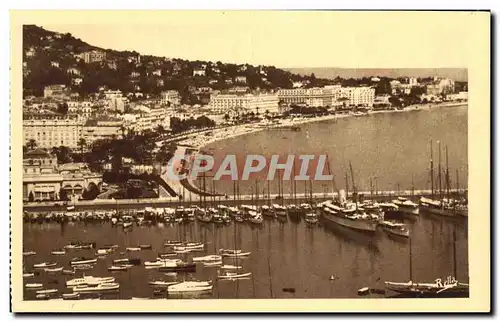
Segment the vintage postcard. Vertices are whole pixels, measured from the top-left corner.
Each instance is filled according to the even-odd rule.
[[[13,312],[490,312],[490,12],[234,11],[12,11],[11,16],[11,296]]]

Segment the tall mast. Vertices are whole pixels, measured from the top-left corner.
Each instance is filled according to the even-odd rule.
[[[270,180],[267,180],[267,193],[268,205],[270,206],[271,203],[270,198]]]
[[[412,197],[414,197],[414,176],[412,172]]]
[[[459,187],[459,176],[458,169],[456,169],[456,194],[458,198],[460,196]]]
[[[293,177],[292,181],[293,193],[294,204],[297,204],[297,199],[296,201],[297,197],[296,185],[295,174],[295,163],[294,161],[293,168]]]
[[[236,206],[236,181],[233,181],[233,207]]]
[[[373,185],[372,178],[370,175],[370,199],[373,199]]]
[[[457,270],[456,253],[456,234],[455,225],[453,225],[453,273],[456,280],[457,278]]]
[[[411,284],[413,282],[412,269],[412,249],[411,238],[411,234],[409,237],[409,266],[410,280]]]
[[[346,198],[348,198],[349,192],[349,185],[347,171],[345,172],[345,176],[346,192]]]
[[[448,158],[448,148],[446,145],[445,150],[446,156],[446,180],[447,194],[447,198],[451,197],[450,196],[450,179],[449,175]]]
[[[257,209],[259,209],[258,205],[259,201],[259,193],[258,186],[258,182],[256,179],[255,183],[256,197],[256,203]]]
[[[443,198],[442,191],[442,184],[441,167],[441,144],[439,140],[438,143],[439,154],[438,165],[438,178],[439,196],[441,200]]]
[[[434,171],[433,154],[433,144],[431,139],[431,151],[430,168],[431,186],[431,196],[434,197]]]
[[[310,198],[309,203],[312,204],[313,202],[313,197],[312,184],[312,180],[309,180],[310,186]]]
[[[333,188],[332,195],[334,190],[335,191],[337,192],[337,197],[339,197],[339,192],[337,188],[335,183],[335,179],[331,171],[329,159],[328,154],[327,155],[327,166],[328,174],[331,175],[332,175],[332,190]]]
[[[352,167],[351,161],[349,161],[349,165],[351,174],[351,178],[353,187],[353,200],[356,204],[356,210],[357,212],[358,204],[358,200],[357,189],[355,184],[354,175]]]

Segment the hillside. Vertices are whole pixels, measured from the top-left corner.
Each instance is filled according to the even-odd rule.
[[[83,96],[96,92],[99,87],[105,86],[112,89],[119,89],[126,93],[139,91],[148,94],[158,94],[162,91],[170,89],[179,90],[183,103],[198,103],[200,97],[193,94],[193,88],[208,87],[221,90],[236,86],[247,86],[252,89],[291,88],[293,81],[309,81],[310,85],[322,85],[330,81],[308,76],[303,76],[271,66],[261,66],[226,64],[221,62],[191,61],[154,56],[140,55],[136,52],[118,51],[96,47],[74,37],[70,33],[63,34],[49,31],[35,25],[24,25],[23,30],[23,81],[24,95],[42,96],[44,86],[52,84],[65,84]],[[85,62],[81,54],[91,50],[106,52],[105,58],[95,62]],[[201,75],[193,76],[193,70],[205,70]]]
[[[302,75],[309,75],[313,72],[318,77],[329,79],[334,79],[338,77],[343,78],[359,78],[375,76],[392,78],[409,77],[423,78],[437,76],[450,78],[462,82],[467,81],[467,69],[463,68],[396,68],[392,69],[372,68],[361,68],[357,69],[351,68],[326,68],[286,68],[288,71]]]

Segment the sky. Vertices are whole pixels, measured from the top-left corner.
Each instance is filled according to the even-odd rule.
[[[68,32],[92,45],[115,50],[134,50],[138,53],[193,60],[205,60],[258,65],[272,65],[283,68],[298,67],[392,68],[437,68],[441,67],[466,68],[476,33],[468,25],[475,17],[467,12],[411,12],[401,13],[389,12],[273,11],[202,12],[194,11],[169,12],[161,11],[126,14],[93,14],[91,19],[82,14],[67,18],[48,20],[39,25],[47,29],[64,33]]]

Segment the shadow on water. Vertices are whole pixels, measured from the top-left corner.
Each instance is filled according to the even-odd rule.
[[[323,228],[328,234],[337,236],[347,243],[354,243],[361,246],[365,247],[371,252],[379,255],[380,251],[376,242],[378,237],[376,233],[366,233],[337,225],[333,223],[322,220],[321,223]]]

